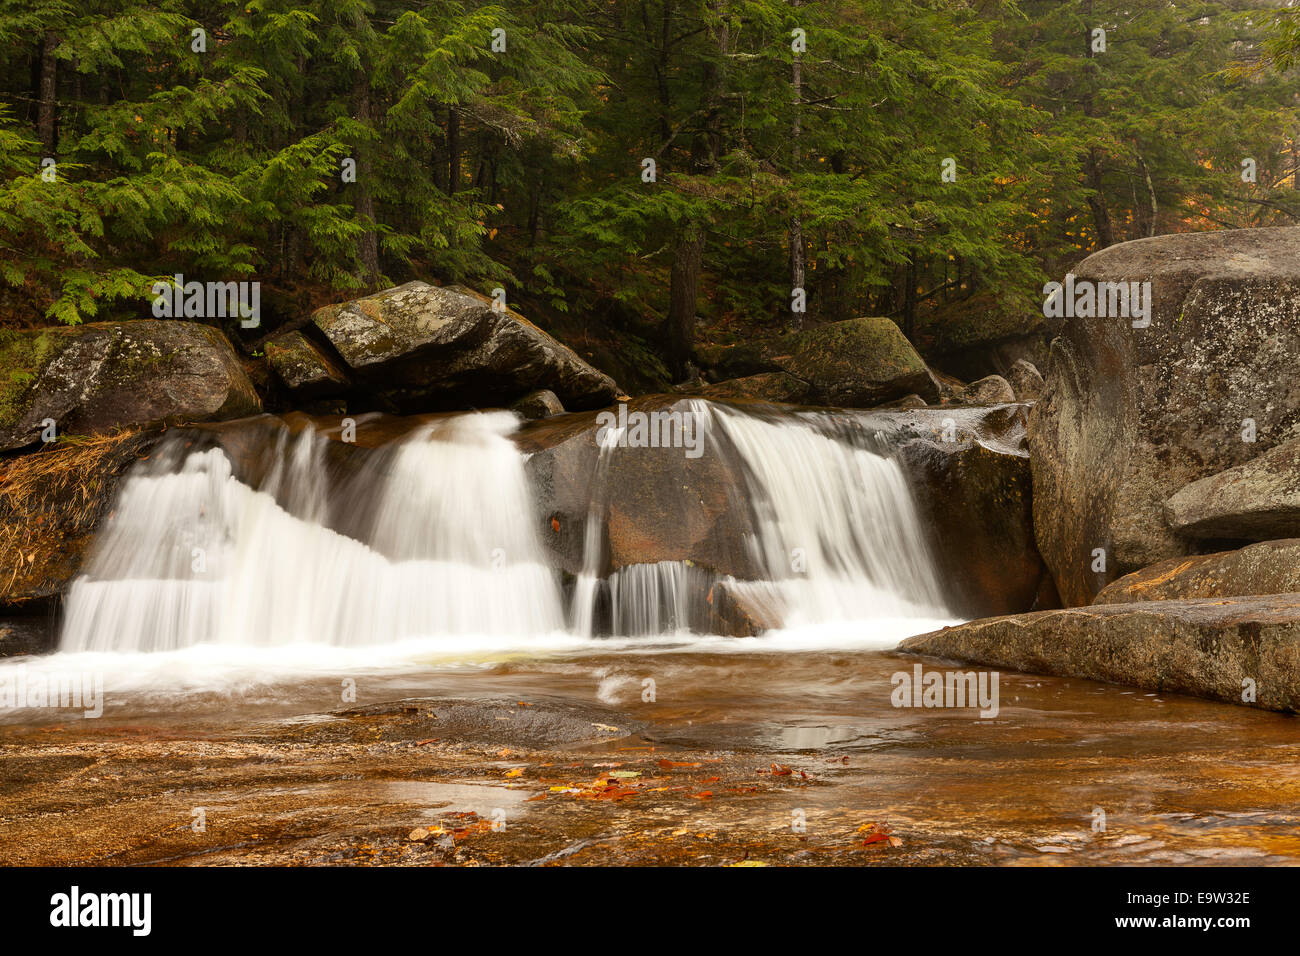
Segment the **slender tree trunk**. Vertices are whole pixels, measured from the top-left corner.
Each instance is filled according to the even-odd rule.
[[[798,211],[798,195],[792,186],[791,193],[792,201],[795,205],[795,211],[790,220],[789,235],[791,279],[792,289],[806,289],[806,250],[801,217]],[[793,114],[791,129],[791,165],[790,174],[792,179],[798,175],[801,159],[802,66],[800,53],[794,53],[792,66]],[[807,312],[798,314],[798,322],[800,329],[806,326]],[[797,9],[800,4],[800,0],[791,0],[791,5]]]
[[[914,339],[916,329],[918,272],[915,259],[913,254],[909,254],[905,271],[906,286],[904,291],[903,328],[905,336],[910,341]]]
[[[687,375],[687,366],[692,355],[699,282],[704,244],[704,230],[692,225],[682,231],[675,250],[670,276],[670,303],[666,326],[669,356],[673,373],[680,379]]]
[[[1103,185],[1100,163],[1099,151],[1095,147],[1090,149],[1085,160],[1085,171],[1089,186],[1093,191],[1093,195],[1088,198],[1089,207],[1092,212],[1098,240],[1098,248],[1105,248],[1115,243],[1114,229],[1102,189]]]
[[[1150,171],[1142,156],[1140,154],[1137,159],[1139,168],[1144,180],[1150,205],[1148,218],[1145,233],[1146,237],[1156,236],[1158,207],[1157,198]]]
[[[58,39],[55,31],[47,31],[44,36],[40,61],[38,123],[38,138],[47,157],[54,157],[56,149],[56,96],[57,62],[55,55]]]
[[[448,110],[447,133],[447,139],[449,155],[447,192],[449,196],[454,195],[457,190],[461,175],[460,136],[460,118],[454,107]]]
[[[371,182],[370,143],[360,143],[357,147],[356,180],[357,195],[355,210],[358,218],[374,221],[375,211]],[[358,249],[359,265],[359,277],[367,281],[373,280],[379,274],[378,235],[373,229],[367,229],[361,236]],[[357,121],[367,125],[371,122],[371,103],[368,77],[363,70],[354,83],[354,105]]]
[[[704,71],[708,139],[709,167],[711,172],[716,172],[725,149],[722,125],[722,104],[727,86],[727,58],[729,54],[729,25],[723,14],[723,0],[712,0],[710,7],[712,14],[721,20],[715,36],[719,54],[717,60],[706,60]]]

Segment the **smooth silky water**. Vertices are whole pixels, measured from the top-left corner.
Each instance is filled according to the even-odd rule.
[[[1295,811],[1277,811],[1273,792],[1300,779],[1293,718],[1080,681],[1002,674],[998,717],[983,721],[974,710],[912,710],[891,706],[891,676],[916,662],[891,651],[901,638],[955,622],[904,469],[886,453],[832,436],[806,418],[776,422],[725,406],[696,402],[707,451],[725,442],[741,458],[757,531],[750,546],[765,579],[731,584],[784,619],[785,627],[750,639],[699,634],[698,568],[678,562],[631,566],[600,579],[610,457],[645,453],[608,436],[598,455],[581,571],[567,594],[539,539],[523,455],[509,438],[518,420],[506,412],[454,416],[423,426],[380,454],[343,496],[323,475],[325,438],[308,429],[282,437],[275,466],[256,490],[237,480],[223,451],[162,449],[127,479],[87,567],[68,592],[57,654],[0,663],[33,676],[103,674],[106,721],[194,730],[339,709],[341,680],[353,679],[364,702],[446,696],[595,701],[647,720],[664,745],[832,760],[850,754],[861,773],[807,797],[815,801],[860,801],[982,841],[985,831],[1021,827],[1028,835],[1016,854],[1074,854],[1100,792],[1115,815],[1141,821],[1133,840],[1114,848],[1116,862],[1300,861]],[[6,712],[10,731],[68,720],[64,712]],[[1249,845],[1204,853],[1205,828],[1216,828]],[[608,601],[613,635],[596,636],[594,607],[601,593]],[[656,681],[656,701],[641,699],[645,678]]]

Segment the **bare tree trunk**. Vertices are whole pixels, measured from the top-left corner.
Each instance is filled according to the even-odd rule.
[[[1103,182],[1100,150],[1094,146],[1089,148],[1085,161],[1085,173],[1088,185],[1094,192],[1087,200],[1093,216],[1099,249],[1114,244],[1115,238],[1113,225],[1102,190]],[[1093,3],[1089,0],[1086,9],[1087,20],[1083,32],[1084,56],[1090,61],[1094,58],[1091,41]],[[1090,85],[1083,96],[1083,111],[1085,116],[1092,117],[1096,115],[1091,87]],[[1094,67],[1090,62],[1086,83],[1092,84],[1095,74]]]
[[[1149,168],[1140,154],[1138,160],[1139,169],[1144,178],[1150,204],[1149,217],[1147,222],[1146,237],[1156,236],[1158,207],[1157,198]]]
[[[797,208],[790,221],[789,234],[791,278],[792,289],[806,289],[806,255],[802,221],[797,209],[798,198],[792,187],[791,194]],[[801,55],[795,52],[792,65],[793,115],[791,129],[791,178],[797,176],[801,162],[801,128],[802,72]],[[799,313],[798,325],[805,328],[807,312]],[[791,0],[791,6],[798,8],[801,0]]]
[[[370,155],[371,147],[369,143],[362,143],[357,146],[356,178],[357,196],[355,211],[357,216],[373,222],[375,211],[370,173]],[[379,274],[378,237],[376,230],[368,229],[362,234],[357,253],[360,261],[359,277],[367,281],[375,279]],[[371,108],[370,93],[367,75],[362,70],[354,83],[354,105],[357,121],[367,125],[371,122]]]
[[[1098,240],[1098,248],[1105,248],[1115,243],[1114,228],[1102,190],[1103,183],[1098,150],[1094,147],[1090,149],[1085,160],[1085,170],[1090,188],[1094,194],[1087,199],[1092,212]]]
[[[38,136],[46,157],[54,157],[56,148],[56,96],[57,62],[54,54],[59,41],[54,31],[47,31],[44,36],[40,64],[38,126]]]
[[[461,174],[460,135],[460,118],[454,107],[448,110],[447,137],[449,155],[447,192],[449,196],[454,195],[458,187]]]
[[[670,303],[666,326],[669,356],[673,373],[680,379],[687,375],[687,366],[692,354],[695,328],[696,307],[704,244],[704,231],[693,225],[685,228],[681,234],[676,247],[670,275]]]
[[[905,278],[906,286],[904,291],[903,328],[904,334],[909,341],[914,339],[916,328],[917,307],[918,303],[917,294],[918,279],[916,262],[913,254],[909,254],[905,271]]]

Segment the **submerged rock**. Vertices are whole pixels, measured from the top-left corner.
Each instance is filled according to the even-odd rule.
[[[364,298],[318,310],[312,320],[342,357],[361,389],[386,396],[396,407],[416,411],[444,408],[482,407],[506,404],[536,389],[550,389],[568,408],[583,409],[609,404],[620,392],[615,382],[513,310],[496,310],[488,299],[462,287],[435,287],[422,282],[411,282]]]
[[[1146,601],[1276,594],[1300,592],[1300,538],[1259,543],[1234,551],[1169,559],[1123,577],[1106,586],[1096,597],[1094,604],[1113,604]]]
[[[40,442],[46,419],[55,422],[58,435],[101,435],[126,426],[138,426],[170,421],[203,421],[229,419],[257,413],[261,407],[257,393],[225,336],[218,329],[180,320],[143,320],[0,332],[0,452]]]
[[[1122,684],[1160,693],[1178,693],[1277,711],[1300,712],[1300,594],[1098,605],[980,620],[907,639],[899,649],[983,666]]]
[[[1170,235],[1118,244],[1088,257],[1077,269],[1074,284],[1109,282],[1150,284],[1149,326],[1133,328],[1132,317],[1065,318],[1062,335],[1053,342],[1044,392],[1031,413],[1029,433],[1033,469],[1035,522],[1039,547],[1067,604],[1086,604],[1114,577],[1190,551],[1187,541],[1165,518],[1165,500],[1189,483],[1243,463],[1294,435],[1300,420],[1300,250],[1300,227]],[[1256,430],[1257,444],[1241,441],[1246,427]]]
[[[751,377],[767,373],[783,373],[807,387],[797,402],[849,407],[870,407],[914,393],[932,403],[939,399],[940,387],[921,358],[894,321],[883,317],[869,317],[836,322],[787,335],[766,343],[736,346],[712,352],[707,358],[723,375]],[[774,385],[795,390],[786,379],[767,379],[760,384],[766,389]]]
[[[1300,535],[1300,439],[1278,445],[1246,463],[1186,485],[1171,496],[1166,504],[1168,525],[1181,534],[1196,538],[1247,540],[1259,540]]]

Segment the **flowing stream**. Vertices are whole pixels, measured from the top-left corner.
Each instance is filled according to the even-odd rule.
[[[710,573],[684,560],[628,565],[602,576],[605,511],[613,494],[608,475],[612,456],[645,452],[619,446],[620,430],[610,429],[598,453],[584,538],[583,568],[567,593],[538,536],[539,520],[522,453],[509,438],[518,421],[511,413],[457,415],[421,427],[376,453],[362,471],[341,485],[327,479],[326,438],[307,427],[292,438],[282,430],[271,467],[256,489],[239,481],[224,451],[165,448],[129,476],[86,569],[69,590],[59,648],[65,652],[166,652],[194,646],[370,648],[420,640],[426,649],[522,649],[594,639],[597,599],[609,601],[608,629],[615,638],[707,635],[707,606],[699,598],[713,582]],[[777,424],[722,406],[694,401],[690,410],[708,453],[737,455],[756,531],[747,546],[767,573],[758,579],[724,582],[749,602],[776,615],[786,631],[812,642],[837,634],[850,641],[879,647],[952,620],[906,477],[896,460],[798,423]]]
[[[15,780],[5,812],[28,828],[8,845],[15,859],[36,839],[38,860],[65,845],[63,805],[21,782],[24,767],[44,759],[53,790],[104,803],[95,853],[126,843],[152,846],[159,826],[135,815],[166,803],[182,778],[201,790],[208,772],[150,777],[151,761],[253,768],[242,790],[227,779],[214,793],[177,796],[180,821],[193,805],[235,807],[270,800],[354,806],[358,822],[372,818],[375,799],[444,802],[453,789],[531,815],[549,803],[523,803],[522,791],[458,783],[427,767],[443,718],[393,754],[398,766],[352,779],[372,740],[368,725],[338,763],[294,770],[307,782],[295,790],[261,782],[263,734],[352,727],[343,711],[407,699],[458,700],[498,702],[474,732],[501,733],[513,754],[534,710],[579,714],[615,739],[543,757],[544,775],[589,773],[643,753],[681,749],[682,768],[733,755],[745,779],[691,784],[719,791],[697,810],[727,828],[789,818],[792,794],[751,795],[769,765],[795,764],[816,780],[796,797],[820,833],[854,833],[864,820],[890,819],[922,862],[1294,863],[1300,856],[1296,833],[1294,720],[1281,715],[1079,681],[1004,674],[998,718],[986,721],[970,710],[900,710],[892,692],[897,675],[918,665],[890,650],[901,639],[954,621],[905,467],[860,423],[813,415],[771,419],[725,405],[691,403],[705,456],[718,456],[744,504],[748,531],[734,537],[751,573],[739,580],[684,559],[616,564],[610,528],[638,498],[621,483],[651,461],[620,455],[682,455],[682,448],[628,448],[615,429],[581,461],[591,494],[569,510],[580,517],[567,572],[556,556],[535,470],[510,413],[467,414],[399,424],[401,434],[378,447],[352,448],[309,428],[241,432],[246,457],[191,437],[165,442],[124,481],[92,555],[67,595],[58,653],[0,661],[0,686],[95,689],[94,702],[0,711]],[[775,625],[754,638],[713,634],[710,599],[724,590]],[[87,747],[101,755],[92,775],[58,769]],[[321,824],[313,838],[345,839],[359,823]],[[683,519],[698,493],[676,478],[655,488],[680,489]],[[1089,830],[1098,804],[1110,813],[1110,835]],[[644,721],[648,742],[604,722]],[[128,810],[111,809],[122,787],[138,795]],[[517,771],[492,764],[489,779]]]

